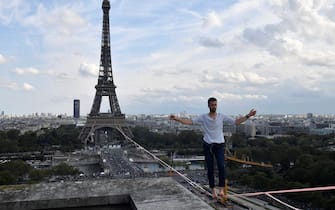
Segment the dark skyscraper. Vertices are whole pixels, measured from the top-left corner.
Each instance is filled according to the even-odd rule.
[[[80,116],[80,100],[78,99],[74,99],[73,106],[73,118],[79,118]]]

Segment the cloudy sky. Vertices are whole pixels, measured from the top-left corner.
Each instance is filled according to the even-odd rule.
[[[163,1],[141,0],[111,0],[110,23],[111,27],[112,57],[113,74],[117,93],[122,112],[128,114],[146,114],[187,112],[193,114],[207,112],[207,99],[210,95],[219,99],[219,111],[228,114],[243,114],[248,112],[250,108],[256,108],[260,114],[299,114],[309,112],[331,114],[335,113],[335,26],[335,0],[210,0],[167,0]],[[36,112],[65,113],[72,114],[73,99],[81,99],[81,115],[86,115],[91,108],[98,76],[102,25],[101,0],[0,0],[0,110],[8,114],[28,114]],[[107,100],[104,96],[101,112],[107,111]]]

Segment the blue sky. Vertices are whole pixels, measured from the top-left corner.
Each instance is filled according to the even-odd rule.
[[[207,112],[207,99],[210,95],[219,99],[219,111],[228,114],[245,114],[253,107],[261,114],[298,114],[310,112],[315,113],[335,114],[334,106],[335,102],[335,5],[334,0],[244,0],[238,1],[206,0],[175,0],[163,1],[111,0],[112,7],[110,13],[113,76],[122,113],[137,114],[177,113],[185,111],[192,114]],[[100,51],[102,20],[101,0],[0,0],[0,110],[8,114],[28,114],[38,112],[72,114],[73,99],[81,99],[81,114],[86,116],[92,105],[97,80]],[[101,112],[107,111],[107,101],[104,97]]]

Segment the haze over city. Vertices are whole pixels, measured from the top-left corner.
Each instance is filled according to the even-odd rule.
[[[111,0],[110,20],[112,61],[114,81],[121,109],[125,114],[175,113],[185,111],[194,114],[207,112],[207,99],[210,95],[219,99],[219,111],[229,114],[245,114],[253,107],[261,114],[310,113],[325,113],[334,114],[335,92],[335,44],[335,12],[334,1],[307,0],[277,1],[256,0],[244,1],[179,1],[175,0],[161,1]],[[91,109],[98,76],[100,55],[102,21],[101,2],[94,0],[78,0],[74,1],[62,0],[16,0],[10,1],[0,0],[0,110],[8,114],[25,114],[38,112],[66,113],[71,114],[73,109],[73,99],[80,99],[81,107],[81,115],[86,115]]]

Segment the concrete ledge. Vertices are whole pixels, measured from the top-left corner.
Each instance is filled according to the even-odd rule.
[[[74,182],[54,183],[48,183],[32,185],[21,185],[18,187],[11,187],[0,189],[0,209],[13,209],[17,210],[30,209],[76,209],[80,207],[84,209],[91,209],[87,207],[108,206],[108,209],[113,209],[112,206],[122,205],[130,209],[152,210],[155,209],[166,210],[185,209],[199,210],[202,209],[214,209],[170,177],[165,178],[149,178],[110,180],[101,180]]]
[[[134,204],[129,195],[116,195],[112,196],[108,196],[80,198],[56,199],[42,200],[37,200],[13,202],[8,202],[0,203],[0,209],[11,209],[15,210],[28,209],[65,209],[79,207],[82,209],[86,208],[89,209],[89,207],[107,206],[111,209],[113,209],[113,206],[122,206],[127,209],[136,209]]]

